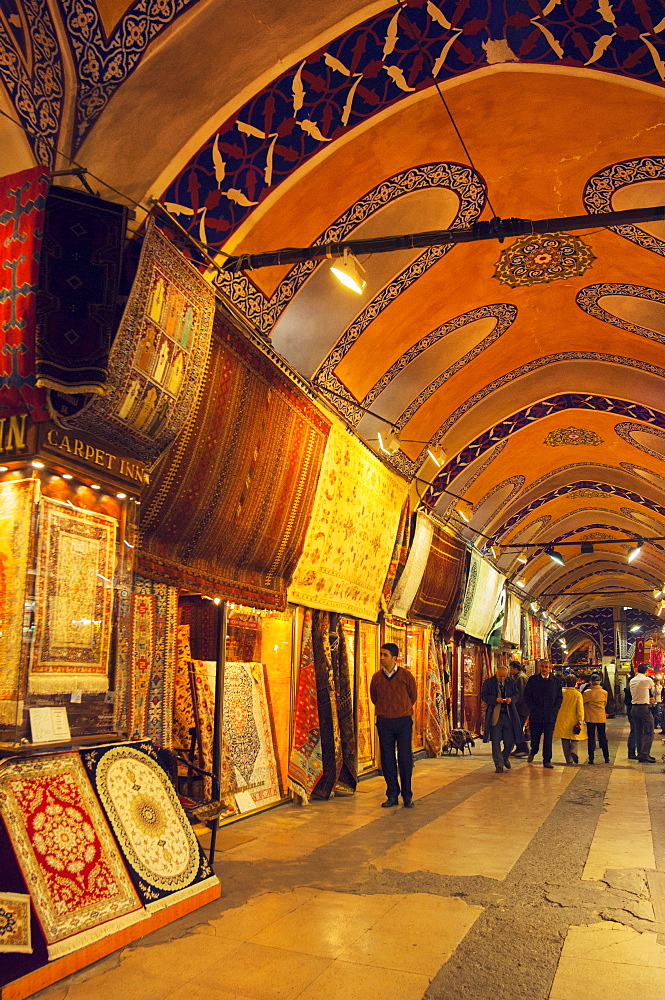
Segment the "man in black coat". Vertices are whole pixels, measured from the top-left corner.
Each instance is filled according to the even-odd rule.
[[[487,678],[482,685],[481,699],[485,706],[484,743],[492,742],[492,754],[497,774],[511,768],[509,757],[516,740],[521,732],[519,717],[516,710],[517,687],[514,681],[508,677],[508,669],[504,666],[498,666],[495,676]]]
[[[552,768],[551,760],[552,754],[552,737],[558,711],[562,701],[562,682],[560,677],[552,674],[551,664],[544,660],[540,662],[539,671],[528,679],[524,689],[524,698],[529,708],[529,724],[531,740],[531,751],[527,759],[530,764],[539,751],[541,736],[543,740],[543,767]]]

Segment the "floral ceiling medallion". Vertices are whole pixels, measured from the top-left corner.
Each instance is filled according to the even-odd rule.
[[[570,426],[551,431],[544,440],[544,444],[551,447],[577,445],[597,446],[603,444],[603,439],[596,433],[587,429]]]
[[[496,265],[494,277],[511,287],[529,286],[539,283],[546,283],[581,275],[590,267],[595,257],[588,246],[579,237],[563,234],[545,234],[522,237],[502,252]]]

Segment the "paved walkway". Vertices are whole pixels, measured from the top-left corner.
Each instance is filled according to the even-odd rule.
[[[665,965],[665,779],[662,763],[646,766],[627,761],[622,720],[609,724],[613,765],[544,768],[516,761],[510,772],[496,775],[487,748],[477,744],[472,756],[418,761],[414,777],[415,809],[380,810],[385,787],[380,777],[361,782],[355,795],[305,807],[284,806],[221,830],[216,868],[224,886],[222,899],[40,994],[49,1000],[421,1000],[608,1000],[661,1000]],[[665,749],[656,743],[654,757]]]

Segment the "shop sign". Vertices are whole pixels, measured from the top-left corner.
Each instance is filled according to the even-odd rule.
[[[98,446],[71,434],[59,428],[50,427],[47,431],[42,446],[48,451],[57,453],[64,457],[66,455],[78,462],[101,469],[112,475],[131,480],[140,485],[149,485],[149,475],[144,465],[140,462],[108,452]]]

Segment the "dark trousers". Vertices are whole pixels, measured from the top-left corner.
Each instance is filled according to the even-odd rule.
[[[603,754],[605,761],[609,761],[609,751],[606,734],[606,723],[599,723],[587,722],[587,733],[588,755],[590,761],[593,761],[596,739],[596,733],[598,738],[598,744]]]
[[[627,742],[628,752],[629,757],[633,757],[637,755],[636,742],[636,732],[635,734],[636,721],[633,717],[632,712],[632,706],[627,706],[627,715],[629,722],[630,730]]]
[[[635,728],[635,740],[638,759],[642,759],[650,756],[651,748],[653,740],[654,730],[653,714],[649,705],[633,704],[631,707],[631,725],[634,720]]]
[[[506,712],[501,712],[498,720],[496,724],[491,726],[491,739],[493,760],[496,767],[503,767],[508,759],[514,744],[514,736],[512,724]]]
[[[518,710],[521,728],[521,736],[516,747],[517,751],[524,752],[528,752],[528,745],[526,737],[524,734],[524,730],[528,717],[528,708],[527,710],[527,714],[524,715]]]
[[[409,801],[412,797],[411,779],[413,768],[412,736],[413,720],[410,716],[394,718],[378,717],[376,721],[381,755],[381,766],[386,783],[388,799],[396,800],[401,792],[404,802]]]
[[[552,746],[553,732],[555,724],[555,718],[550,719],[532,715],[530,718],[531,754],[535,756],[539,753],[541,736],[543,740],[543,763],[550,763],[552,756]]]

